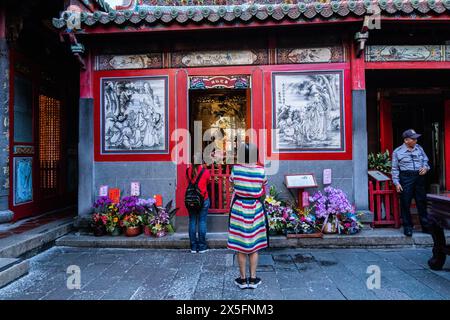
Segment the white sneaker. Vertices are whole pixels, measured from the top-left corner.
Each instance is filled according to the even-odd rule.
[[[196,254],[198,252],[194,250],[189,251],[193,254]]]
[[[201,254],[205,253],[209,251],[208,249],[204,249],[204,250],[197,251]]]

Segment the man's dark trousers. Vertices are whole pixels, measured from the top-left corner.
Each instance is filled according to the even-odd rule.
[[[401,214],[404,228],[411,228],[412,230],[413,225],[411,219],[410,207],[413,198],[415,198],[416,204],[417,209],[419,214],[419,218],[422,228],[428,228],[429,226],[427,215],[425,181],[424,175],[419,175],[418,171],[401,171],[399,175],[400,184],[403,190],[400,194]]]

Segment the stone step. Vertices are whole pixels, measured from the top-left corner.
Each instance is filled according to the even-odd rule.
[[[42,251],[47,249],[53,245],[55,240],[56,239],[70,232],[73,228],[73,218],[65,218],[60,220],[49,223],[23,233],[7,237],[7,238],[0,239],[0,257],[5,258],[29,258]]]
[[[283,236],[276,236],[270,237],[270,248],[385,248],[408,247],[431,247],[433,243],[430,235],[417,232],[411,237],[404,236],[400,229],[372,229],[370,230],[364,230],[358,234],[349,236],[336,234],[332,235],[326,235],[322,238],[300,238],[288,239]],[[154,238],[142,234],[136,237],[116,236],[106,236],[96,237],[88,234],[72,233],[55,240],[55,246],[82,247],[113,248],[149,248],[172,249],[187,249],[190,247],[188,233],[176,233],[160,238]],[[209,247],[218,249],[227,247],[227,233],[208,233],[207,238]],[[446,232],[447,241],[450,241],[450,233]]]
[[[27,260],[25,260],[14,258],[0,258],[0,288],[1,288],[27,274],[29,270],[29,264]]]

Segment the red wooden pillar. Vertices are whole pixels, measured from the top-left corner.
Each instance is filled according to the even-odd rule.
[[[80,69],[80,99],[93,99],[93,88],[92,75],[93,71],[92,54],[89,52],[87,52],[85,60],[86,66],[86,70]]]
[[[392,104],[390,100],[383,96],[382,93],[380,100],[380,148],[382,153],[388,150],[391,155],[393,151],[393,140],[392,117]]]

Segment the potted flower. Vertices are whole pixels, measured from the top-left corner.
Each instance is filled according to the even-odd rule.
[[[151,230],[150,221],[156,210],[156,201],[153,197],[148,199],[139,199],[138,204],[143,207],[144,211],[142,215],[142,223],[144,231],[144,235],[151,236]]]
[[[102,196],[97,199],[93,205],[94,213],[92,216],[91,225],[92,229],[93,227],[94,235],[99,236],[104,235],[106,231],[105,229],[106,219],[106,215],[108,211],[108,207],[112,204],[112,202],[110,198],[106,196]]]
[[[113,210],[106,214],[106,229],[107,233],[113,236],[117,236],[121,234],[120,221],[119,216],[118,216],[116,211]],[[114,209],[117,210],[117,208]]]
[[[168,201],[170,202],[164,207],[157,207],[156,204],[153,204],[153,211],[148,215],[148,219],[146,224],[147,228],[147,234],[149,234],[156,237],[160,237],[164,236],[168,233],[174,232],[173,223],[172,225],[172,220],[179,208],[172,209],[172,201]]]
[[[124,227],[125,231],[125,235],[130,237],[139,235],[141,232],[142,216],[139,215],[134,213],[129,213],[131,214],[126,214],[121,221],[121,225]]]
[[[94,234],[94,236],[100,236],[104,235],[106,231],[105,229],[106,219],[106,215],[101,213],[94,213],[92,216],[91,226],[92,226]]]
[[[310,199],[315,211],[316,219],[322,223],[321,229],[323,233],[334,233],[339,232],[339,222],[342,214],[354,213],[354,208],[349,201],[345,193],[341,190],[329,186],[324,189],[324,193],[317,191]]]

